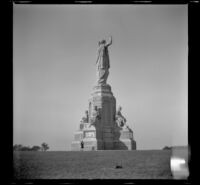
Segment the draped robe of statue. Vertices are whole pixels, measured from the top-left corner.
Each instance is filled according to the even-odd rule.
[[[110,37],[110,42],[108,43],[107,44],[105,40],[103,40],[99,42],[98,57],[96,62],[97,70],[97,84],[99,85],[106,84],[107,79],[109,74],[110,63],[109,58],[108,46],[112,44],[112,40]]]

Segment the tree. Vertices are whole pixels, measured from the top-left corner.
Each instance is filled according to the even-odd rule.
[[[42,148],[39,146],[34,146],[30,149],[33,151],[38,151]]]
[[[41,145],[41,150],[44,151],[48,150],[49,148],[48,144],[43,142]]]

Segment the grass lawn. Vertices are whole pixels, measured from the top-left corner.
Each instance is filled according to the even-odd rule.
[[[76,151],[72,151],[60,152],[62,151],[34,152],[32,151],[14,152],[14,175],[15,179],[171,179],[170,162],[171,150],[148,150],[146,151],[82,151],[78,152]],[[116,168],[115,169],[116,165],[122,165],[122,168]]]

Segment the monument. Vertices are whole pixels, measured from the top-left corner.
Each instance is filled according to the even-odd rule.
[[[110,64],[108,48],[112,43],[112,36],[107,43],[106,40],[103,40],[98,43],[99,47],[98,52],[98,56],[96,62],[96,77],[97,79],[96,84],[93,88],[89,102],[88,110],[85,111],[85,117],[82,118],[80,122],[79,129],[75,132],[74,136],[74,140],[72,141],[71,148],[73,151],[82,150],[136,150],[136,143],[133,136],[133,132],[126,123],[126,118],[121,114],[122,109],[120,106],[116,112],[116,100],[111,90],[111,85],[107,84],[107,80],[109,73]]]

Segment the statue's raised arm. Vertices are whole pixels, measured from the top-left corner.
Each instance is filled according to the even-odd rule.
[[[112,43],[112,36],[110,36],[109,39],[109,41],[106,45],[107,47],[111,45]]]

